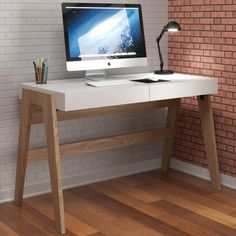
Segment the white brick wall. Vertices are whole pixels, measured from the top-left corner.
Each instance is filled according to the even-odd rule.
[[[57,0],[0,0],[0,200],[11,199],[14,188],[19,116],[19,83],[31,81],[34,79],[32,60],[38,57],[50,55],[51,63],[49,74],[49,80],[58,79],[81,77],[84,73],[67,73],[65,65],[65,57],[61,8],[61,1]],[[160,157],[161,149],[161,142],[154,142],[148,144],[84,155],[68,158],[62,161],[62,173],[65,180],[75,176],[81,176],[82,182],[94,181],[98,179],[113,177],[108,170],[114,170],[116,176],[133,172],[138,164],[143,165],[143,170],[154,167],[143,163],[152,163]],[[124,114],[117,114],[65,122],[60,122],[60,137],[62,143],[69,140],[84,139],[149,128],[163,126],[164,122],[163,110],[154,110],[146,112],[135,112]],[[115,70],[111,73],[127,73],[153,71],[159,64],[155,39],[162,27],[167,21],[167,12],[168,2],[164,0],[117,0],[112,0],[102,2],[138,3],[142,4],[148,60],[148,67],[144,68],[122,69]],[[33,194],[39,191],[46,191],[49,178],[47,161],[31,163],[27,169],[26,186],[43,186],[40,190],[28,187],[27,194]],[[44,134],[42,125],[32,126],[31,146],[41,146],[44,142]],[[164,55],[166,60],[167,43],[165,37],[162,42]],[[65,181],[65,185],[75,185],[76,183]],[[86,2],[100,2],[94,0]],[[71,0],[67,2],[80,2]]]

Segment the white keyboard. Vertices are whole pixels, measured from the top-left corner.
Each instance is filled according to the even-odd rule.
[[[98,87],[112,86],[125,85],[132,84],[135,82],[128,80],[122,79],[118,79],[116,80],[112,80],[96,81],[87,81],[86,84],[91,86]]]

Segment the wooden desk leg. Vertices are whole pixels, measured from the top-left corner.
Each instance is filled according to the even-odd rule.
[[[211,184],[214,189],[219,190],[220,190],[220,180],[219,167],[217,151],[215,135],[213,116],[213,114],[211,106],[210,96],[208,95],[203,95],[205,96],[200,96],[198,97],[198,101],[200,112],[201,123],[204,140],[205,144],[206,156],[208,160],[208,164],[211,178]]]
[[[51,184],[53,199],[54,212],[55,216],[56,226],[57,231],[64,235],[65,231],[64,211],[63,194],[62,190],[61,169],[60,156],[59,147],[58,128],[57,123],[57,119],[55,103],[55,96],[48,94],[43,95],[43,102],[42,106],[43,112],[43,116],[45,127],[46,140],[47,144],[48,155],[50,174]]]
[[[22,100],[20,112],[20,126],[19,131],[18,148],[17,163],[16,172],[16,176],[15,191],[14,200],[15,204],[19,206],[22,205],[25,176],[27,161],[28,149],[30,137],[31,121],[31,109],[30,100],[26,91],[24,89],[22,92]]]
[[[168,128],[170,128],[170,137],[165,139],[164,144],[163,156],[162,163],[162,170],[163,172],[167,172],[169,168],[170,164],[170,161],[173,149],[174,139],[174,138],[176,127],[177,116],[180,103],[180,97],[179,99],[175,99],[175,100],[174,104],[169,106],[168,109],[167,119],[166,126]]]

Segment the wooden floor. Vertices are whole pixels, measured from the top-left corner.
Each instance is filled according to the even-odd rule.
[[[220,192],[213,191],[209,186],[209,182],[178,172],[172,170],[168,175],[163,175],[157,171],[148,172],[112,180],[89,185],[64,191],[65,207],[65,213],[67,229],[66,235],[89,236],[157,236],[161,235],[172,236],[185,236],[189,235],[202,236],[236,236],[236,191],[225,188]],[[40,196],[26,199],[22,208],[17,207],[10,203],[0,205],[0,236],[13,236],[17,235],[26,236],[46,235],[53,236],[58,235],[54,229],[53,212],[50,194]]]

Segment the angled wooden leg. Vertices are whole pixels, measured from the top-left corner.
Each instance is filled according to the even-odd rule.
[[[210,96],[208,95],[203,95],[205,96],[200,96],[199,95],[198,100],[200,111],[201,124],[202,128],[205,146],[206,154],[207,160],[208,158],[208,163],[211,179],[211,184],[214,189],[219,190],[220,190],[220,180],[219,167],[217,151],[215,135],[214,123],[213,118],[213,114],[211,106]]]
[[[54,212],[55,216],[56,226],[57,231],[64,235],[65,231],[64,211],[63,194],[62,190],[61,169],[60,157],[59,146],[59,141],[58,134],[57,119],[55,103],[55,99],[54,95],[44,94],[43,97],[43,105],[42,103],[43,116],[45,127],[46,140],[47,144],[48,155],[50,174],[51,184],[53,199]]]
[[[20,114],[20,126],[19,131],[18,148],[17,163],[16,172],[15,193],[14,200],[15,204],[20,206],[22,204],[24,185],[25,180],[25,176],[27,161],[28,149],[30,136],[31,120],[31,109],[30,100],[28,95],[28,91],[23,89],[22,92],[22,100]]]
[[[166,138],[164,142],[164,146],[162,164],[162,170],[163,172],[167,172],[169,168],[170,164],[171,157],[173,149],[174,139],[175,132],[176,128],[176,123],[178,111],[180,103],[180,97],[179,99],[175,99],[175,100],[174,104],[173,104],[168,107],[168,112],[166,126],[168,128],[170,128],[170,137]]]

